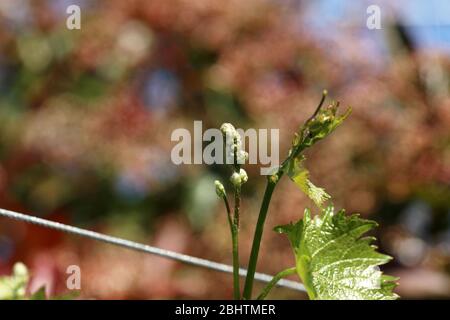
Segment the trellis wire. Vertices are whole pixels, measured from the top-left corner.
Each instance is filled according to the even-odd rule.
[[[0,216],[29,223],[75,235],[127,248],[133,250],[156,255],[182,262],[188,264],[226,273],[233,273],[232,266],[196,257],[191,256],[160,248],[143,244],[120,238],[103,234],[96,232],[56,222],[45,219],[0,208]],[[300,282],[282,279],[276,285],[300,291],[305,291],[304,286]],[[255,273],[255,279],[266,283],[271,281],[273,276],[262,273]],[[240,276],[244,276],[248,273],[246,269],[240,268],[239,272]]]

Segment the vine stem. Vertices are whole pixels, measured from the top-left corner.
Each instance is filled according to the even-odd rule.
[[[239,266],[238,240],[238,231],[236,226],[231,215],[231,211],[229,203],[226,194],[223,198],[227,212],[227,217],[230,229],[231,236],[232,240],[232,257],[233,263],[232,261],[233,269],[233,295],[236,300],[240,299],[240,283],[239,276],[240,278],[239,271],[240,267]]]
[[[277,184],[286,171],[292,159],[298,156],[308,146],[303,143],[304,136],[304,132],[302,129],[301,140],[291,151],[286,159],[282,163],[280,167],[276,173],[268,177],[267,183],[256,226],[249,260],[248,267],[248,271],[245,282],[243,294],[243,298],[247,300],[251,299],[256,269],[261,241],[269,206],[273,192]],[[327,95],[327,91],[324,89],[321,99],[312,116],[306,120],[302,128],[306,128],[306,125],[316,117],[322,107]]]
[[[240,267],[239,258],[239,235],[240,213],[241,191],[241,185],[234,185],[234,216],[232,220],[230,213],[229,218],[231,230],[232,241],[233,273],[233,277],[234,299],[239,300],[241,299],[239,271]],[[237,160],[237,149],[234,149],[233,154],[234,161],[233,166],[233,172],[239,173],[240,167]],[[237,138],[234,138],[234,145],[238,144],[237,143]]]
[[[240,186],[235,188],[235,205],[233,227],[232,233],[233,251],[233,263],[234,285],[234,298],[237,300],[241,299],[240,286],[239,267],[240,269],[239,258],[239,232],[240,200],[241,196],[240,194],[241,190]]]
[[[263,300],[268,295],[270,291],[281,279],[285,277],[296,273],[296,267],[292,267],[284,270],[275,275],[262,291],[260,295],[257,298],[257,300]]]
[[[256,271],[256,267],[257,263],[261,240],[263,232],[265,222],[269,206],[273,192],[283,171],[278,171],[280,172],[276,175],[277,179],[273,179],[270,176],[267,183],[256,226],[253,241],[248,267],[248,271],[244,287],[243,298],[248,300],[251,299],[254,277]]]
[[[239,261],[238,239],[238,229],[236,225],[232,225],[232,237],[233,259],[233,277],[234,299],[236,300],[240,300],[241,296],[240,291],[240,283],[239,268],[240,270]]]

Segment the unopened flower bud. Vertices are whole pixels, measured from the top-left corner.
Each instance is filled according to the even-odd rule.
[[[13,273],[15,276],[24,277],[28,277],[28,270],[26,266],[22,263],[21,262],[17,262],[13,267]]]
[[[236,187],[240,186],[248,181],[248,176],[245,170],[241,168],[239,172],[234,172],[230,178],[231,183]]]
[[[243,150],[242,145],[242,139],[239,133],[232,124],[228,123],[223,123],[220,129],[226,139],[226,149],[227,163],[240,164],[244,164],[248,159],[248,153]]]
[[[224,123],[220,128],[221,132],[226,136],[230,136],[234,138],[236,133],[236,130],[232,124],[228,123]]]
[[[231,183],[236,187],[240,186],[241,184],[241,176],[238,172],[234,172],[230,178]]]
[[[248,159],[248,153],[246,151],[240,150],[237,153],[236,157],[237,159],[237,163],[240,164],[244,164]]]
[[[220,181],[216,180],[215,181],[215,186],[216,194],[221,198],[222,198],[226,196],[226,192],[224,187],[222,183]]]
[[[245,170],[244,169],[240,169],[239,175],[240,175],[241,180],[241,184],[243,184],[247,182],[248,180],[248,176]]]

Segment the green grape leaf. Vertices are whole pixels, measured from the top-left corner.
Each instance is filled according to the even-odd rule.
[[[10,300],[25,299],[26,289],[29,279],[29,275],[28,270],[23,263],[16,263],[13,268],[13,274],[10,276],[6,276],[0,277],[0,300]]]
[[[72,300],[76,299],[80,296],[80,292],[78,291],[73,291],[63,294],[51,297],[51,300]]]
[[[293,224],[276,227],[275,231],[286,234],[289,239],[295,254],[297,272],[305,287],[310,298],[324,300],[334,299],[381,300],[391,300],[399,298],[393,291],[396,285],[396,278],[382,274],[378,266],[386,263],[392,258],[376,251],[376,246],[372,245],[373,237],[361,237],[377,225],[374,221],[362,219],[357,215],[346,216],[343,209],[335,215],[333,206],[328,206],[321,214],[312,218],[309,209],[305,210],[304,218]]]
[[[46,300],[46,291],[45,286],[42,286],[35,292],[31,295],[29,299],[32,300]]]
[[[303,156],[292,159],[287,171],[288,176],[319,208],[327,201],[331,198],[329,194],[322,188],[315,186],[309,179],[309,171],[305,168],[303,163],[306,157]]]
[[[301,142],[304,147],[309,147],[318,141],[326,137],[332,132],[349,116],[351,112],[351,107],[341,115],[337,115],[337,111],[339,107],[339,102],[334,102],[326,108],[320,109],[317,115],[314,116],[311,120],[307,121],[301,129],[300,139],[294,137],[294,144],[296,140]]]

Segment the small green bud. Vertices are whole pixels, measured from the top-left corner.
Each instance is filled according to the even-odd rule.
[[[277,183],[279,178],[277,174],[272,174],[274,175],[270,175],[269,178],[270,182],[274,184],[276,184]]]
[[[233,137],[234,138],[236,134],[236,130],[234,126],[232,124],[228,123],[223,123],[220,128],[221,131],[224,135]]]
[[[248,153],[246,151],[240,150],[238,150],[236,155],[238,165],[239,164],[244,164],[248,159]]]
[[[248,176],[245,170],[244,169],[240,169],[239,175],[240,175],[241,180],[241,184],[243,184],[247,182],[248,180]]]
[[[14,264],[13,269],[13,273],[15,276],[24,277],[28,277],[28,270],[26,266],[22,263],[20,262],[18,262]]]
[[[230,178],[231,183],[236,187],[240,186],[248,181],[248,176],[245,170],[241,168],[239,172],[234,172]]]
[[[242,184],[241,181],[241,176],[238,172],[234,172],[230,178],[231,183],[236,187],[240,186]]]
[[[224,187],[222,183],[220,181],[216,180],[215,181],[215,187],[216,193],[220,198],[224,198],[226,196],[226,192]]]

